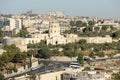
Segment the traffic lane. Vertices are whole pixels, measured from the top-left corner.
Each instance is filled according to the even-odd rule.
[[[44,65],[38,69],[35,70],[31,70],[32,73],[45,73],[46,71],[52,71],[56,69],[60,69],[65,66],[64,65],[66,66],[65,64],[63,65],[61,63],[54,63],[50,65],[47,64],[47,65]],[[48,66],[47,65],[48,65]]]
[[[47,69],[48,70],[52,70],[53,68],[54,67],[58,69],[60,69],[62,67],[68,67],[70,62],[65,62],[51,61],[40,61],[47,66],[48,66]],[[10,77],[9,77],[5,79],[17,77],[28,74],[29,73],[46,73],[44,68],[46,67],[42,66],[41,67],[34,70],[32,70],[22,73],[20,73],[16,75],[14,75]],[[54,64],[54,65],[53,66],[53,64]],[[51,66],[50,67],[50,65],[51,65]]]
[[[96,62],[109,60],[116,59],[120,59],[120,57],[113,57],[109,58],[99,59],[94,59],[92,60],[88,58],[89,59],[84,59],[85,61],[90,62]]]

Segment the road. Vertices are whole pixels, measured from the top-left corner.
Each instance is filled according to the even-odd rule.
[[[25,75],[28,73],[42,74],[45,74],[51,72],[55,70],[60,70],[64,67],[65,69],[65,67],[69,67],[69,63],[71,62],[65,62],[53,61],[43,60],[40,62],[44,64],[44,65],[34,70],[31,70],[23,73],[17,74],[13,76],[5,78],[6,79],[18,77]]]
[[[30,72],[42,74],[50,72],[54,70],[59,70],[63,67],[69,67],[69,62],[65,62],[51,61],[43,61],[41,62],[45,65],[43,66],[38,69],[32,71]]]
[[[99,59],[88,59],[90,58],[85,59],[85,61],[90,62],[96,62],[109,60],[114,60],[119,59],[120,61],[120,56],[116,57],[107,58]]]

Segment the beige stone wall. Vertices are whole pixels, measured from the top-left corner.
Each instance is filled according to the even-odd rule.
[[[2,40],[2,44],[5,45],[5,44],[9,45],[14,44],[18,47],[19,47],[21,51],[27,51],[27,45],[25,39],[25,38],[16,37],[12,38],[10,37],[6,37]]]
[[[41,75],[40,76],[39,78],[38,76],[36,80],[39,80],[40,77],[40,80],[61,80],[61,74],[65,72],[66,71],[61,71],[57,72],[49,73]]]
[[[65,56],[55,56],[54,58],[54,56],[49,59],[52,61],[61,61],[65,62],[66,60],[66,62],[71,61],[77,61],[77,57],[72,57],[72,58]]]
[[[42,40],[39,38],[25,38],[25,40],[26,44],[30,44],[28,43],[34,44],[40,42]]]
[[[110,37],[91,37],[86,39],[87,41],[87,43],[112,43],[112,38]]]
[[[61,74],[65,72],[66,71],[57,71],[59,72],[54,72],[40,75],[36,77],[36,80],[61,80]],[[20,76],[22,77],[17,77],[16,80],[30,80],[28,77],[30,76]]]

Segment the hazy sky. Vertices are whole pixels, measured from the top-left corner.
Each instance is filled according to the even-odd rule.
[[[34,11],[32,12],[39,13],[46,13],[50,11],[55,11],[57,10],[62,11],[66,14],[69,15],[84,16],[88,16],[92,17],[97,16],[103,18],[120,18],[120,0],[0,0],[0,13],[8,13],[6,14],[10,13],[19,14],[27,11],[31,9]]]

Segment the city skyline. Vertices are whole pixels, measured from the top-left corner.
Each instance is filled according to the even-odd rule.
[[[33,10],[34,13],[47,13],[51,11],[64,11],[62,12],[66,14],[67,15],[80,16],[84,16],[97,17],[95,16],[102,18],[120,18],[120,13],[119,9],[120,5],[119,6],[120,1],[118,0],[91,0],[87,1],[89,0],[75,0],[77,1],[69,0],[64,0],[66,1],[60,0],[61,1],[55,0],[46,0],[42,1],[42,0],[41,1],[37,0],[0,0],[0,13],[5,14],[18,14],[23,13],[29,10]]]

